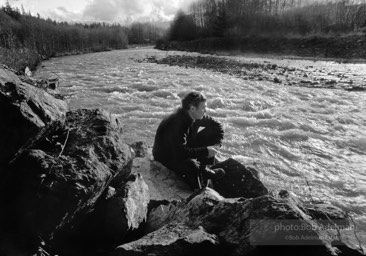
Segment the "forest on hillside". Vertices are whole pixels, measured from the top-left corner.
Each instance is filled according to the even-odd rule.
[[[339,34],[359,32],[366,32],[366,0],[360,0],[253,0],[196,0],[190,6],[188,11],[184,12],[182,11],[178,12],[170,28],[168,36],[168,40],[185,41],[201,38],[216,37],[224,37],[228,38],[233,37],[253,35],[284,36],[301,36],[319,34],[323,35],[328,34]]]
[[[20,10],[11,6],[7,3],[4,7],[0,8],[0,64],[4,64],[16,70],[23,70],[27,66],[34,68],[41,60],[55,56],[67,54],[73,54],[127,48],[128,44],[152,44],[165,33],[166,29],[162,28],[151,23],[143,23],[137,22],[133,23],[129,26],[123,26],[119,24],[93,23],[89,24],[58,22],[28,13],[24,10]]]

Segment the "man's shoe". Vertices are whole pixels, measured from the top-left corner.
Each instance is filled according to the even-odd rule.
[[[211,169],[207,167],[202,171],[203,176],[209,179],[216,180],[223,178],[224,174],[225,176],[225,171],[221,168]]]

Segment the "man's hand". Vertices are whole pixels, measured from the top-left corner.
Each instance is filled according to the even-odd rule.
[[[200,166],[200,162],[196,159],[192,159],[192,160],[195,164],[197,167],[198,169]]]
[[[212,158],[213,157],[217,154],[217,150],[213,147],[207,147],[208,151],[208,158]]]

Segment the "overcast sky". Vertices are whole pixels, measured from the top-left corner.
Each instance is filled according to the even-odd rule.
[[[172,20],[177,10],[186,8],[193,0],[9,0],[9,3],[13,6],[20,7],[22,4],[26,11],[30,11],[34,15],[38,13],[45,18],[50,18],[54,20],[72,21],[79,22],[93,22],[126,23],[138,20],[141,21],[168,21]],[[0,0],[0,5],[4,6],[7,0]]]

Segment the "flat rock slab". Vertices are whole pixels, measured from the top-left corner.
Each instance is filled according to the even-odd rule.
[[[139,173],[143,178],[149,188],[150,200],[157,201],[167,201],[180,200],[188,198],[193,192],[187,184],[183,181],[172,171],[168,169],[158,162],[151,160],[147,157],[144,158],[138,157],[133,160],[132,169],[132,173]]]

